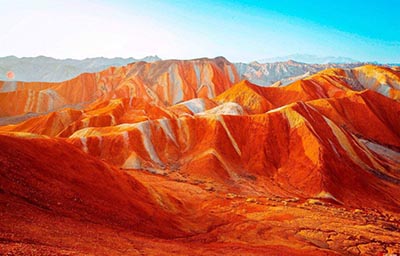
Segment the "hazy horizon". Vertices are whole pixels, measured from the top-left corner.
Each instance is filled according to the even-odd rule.
[[[364,1],[360,4],[341,0],[330,6],[317,1],[300,2],[287,0],[277,2],[261,3],[254,1],[173,1],[115,1],[93,0],[83,3],[75,0],[69,1],[56,1],[42,0],[33,2],[25,1],[8,1],[0,0],[0,5],[4,11],[0,17],[0,56],[34,57],[45,56],[61,59],[81,59],[97,57],[141,58],[156,55],[163,59],[187,59],[222,56],[233,62],[247,62],[299,54],[323,57],[331,56],[349,58],[364,62],[395,63],[400,61],[400,30],[396,20],[396,11],[400,5],[397,1]]]

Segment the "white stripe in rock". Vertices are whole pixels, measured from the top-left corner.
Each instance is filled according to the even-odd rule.
[[[331,120],[325,117],[324,118],[325,122],[326,122],[335,136],[340,145],[347,153],[355,163],[364,168],[367,168],[368,166],[358,155],[351,144],[351,143],[344,132]]]
[[[122,168],[127,169],[141,169],[142,167],[141,160],[139,156],[134,152],[132,152],[130,156],[125,161],[123,165],[122,164]]]
[[[228,65],[227,68],[230,81],[233,83],[235,82],[235,78],[233,72],[232,67]]]
[[[122,133],[123,140],[125,148],[126,147],[130,146],[129,145],[129,135],[128,131],[126,131]]]
[[[87,140],[87,138],[85,137],[81,137],[80,139],[82,146],[82,150],[87,153],[88,153]]]
[[[205,111],[205,104],[204,100],[199,98],[195,98],[195,99],[190,100],[180,103],[179,105],[183,104],[184,105],[194,114],[199,113]]]
[[[230,140],[232,145],[239,156],[241,156],[241,151],[236,141],[233,137],[226,124],[223,117],[222,116],[218,116],[217,119],[221,124],[226,132]]]
[[[189,128],[187,124],[187,119],[186,117],[182,117],[182,118],[177,119],[177,122],[181,137],[183,137],[183,143],[184,141],[185,148],[181,148],[181,151],[184,152],[189,148],[190,136],[190,132]]]
[[[196,156],[192,159],[190,159],[190,161],[194,161],[208,156],[211,155],[215,156],[217,160],[218,160],[225,171],[227,171],[227,172],[231,179],[232,178],[237,178],[237,174],[233,171],[229,163],[226,161],[225,160],[222,155],[213,148],[209,148]]]
[[[111,118],[111,125],[116,125],[117,122],[116,121],[115,117],[111,112],[109,115]]]
[[[157,154],[151,141],[151,132],[150,125],[148,121],[147,121],[136,124],[136,128],[140,131],[141,131],[143,143],[145,148],[149,155],[151,160],[156,163],[160,165],[160,166],[164,166],[163,162],[160,159]]]
[[[177,144],[177,142],[175,136],[172,131],[170,125],[170,120],[166,119],[159,119],[158,122],[163,130],[165,135],[173,141],[176,146]]]
[[[98,141],[99,141],[98,146],[101,150],[102,148],[103,137],[99,135],[97,135]]]
[[[363,139],[359,139],[359,141],[365,145],[370,150],[382,156],[390,159],[398,163],[400,163],[400,153],[389,148],[385,146]]]

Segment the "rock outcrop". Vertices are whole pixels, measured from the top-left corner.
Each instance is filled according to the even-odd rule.
[[[213,60],[173,61],[134,64],[102,73],[84,75],[93,78],[93,84],[86,89],[98,94],[76,93],[74,97],[94,97],[79,110],[68,108],[32,118],[18,124],[0,127],[0,196],[4,203],[1,210],[7,221],[0,224],[2,239],[8,252],[25,253],[28,247],[44,253],[61,252],[65,249],[72,253],[113,254],[134,248],[131,254],[239,254],[262,255],[278,252],[285,255],[315,255],[396,253],[399,249],[400,169],[400,104],[398,100],[400,75],[396,69],[368,66],[351,69],[329,69],[282,87],[261,87],[247,81],[237,82],[238,76],[234,68],[224,59],[218,58]],[[53,227],[61,241],[56,241],[42,228],[59,223]],[[80,232],[99,234],[95,237],[88,235],[81,240],[73,237]],[[30,84],[31,90],[44,90],[48,84]],[[26,217],[31,215],[40,226],[35,229]],[[27,237],[33,237],[34,243],[27,243]],[[102,240],[114,242],[100,245]],[[18,211],[26,216],[18,217]]]

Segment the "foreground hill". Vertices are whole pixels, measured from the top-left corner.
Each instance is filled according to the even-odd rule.
[[[180,77],[187,77],[181,88],[199,88],[193,62],[162,62],[170,71],[161,74],[152,70],[152,64],[125,68],[140,72],[135,76],[126,71],[113,87],[80,110],[66,109],[33,118],[19,124],[0,127],[2,148],[0,154],[2,212],[7,221],[1,223],[2,245],[6,252],[21,253],[34,249],[42,253],[73,253],[130,255],[145,254],[168,255],[173,254],[210,255],[231,254],[262,255],[277,253],[284,255],[318,255],[395,253],[399,252],[400,168],[400,105],[398,98],[400,76],[396,69],[368,66],[352,69],[329,69],[283,87],[261,87],[246,81],[233,84],[230,65],[223,59],[194,61],[203,69],[200,80],[209,67],[215,75],[205,93],[182,90],[187,94],[163,93],[169,83],[156,86],[160,76],[171,77],[172,66],[182,67]],[[148,85],[158,96],[133,92]],[[128,84],[127,77],[137,82]],[[45,230],[50,226],[53,234]],[[28,216],[33,216],[35,225]]]

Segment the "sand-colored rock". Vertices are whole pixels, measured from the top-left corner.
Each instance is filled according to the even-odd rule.
[[[138,63],[136,74],[120,73],[114,70],[102,81],[113,88],[80,110],[66,109],[33,118],[19,124],[0,127],[0,182],[1,214],[6,221],[0,223],[1,247],[3,251],[22,254],[34,249],[42,254],[50,253],[135,255],[139,254],[176,255],[267,255],[277,253],[284,255],[333,255],[395,253],[399,250],[400,167],[400,105],[393,93],[385,94],[380,89],[384,82],[396,92],[396,70],[370,66],[350,70],[330,69],[283,87],[265,88],[243,81],[233,85],[222,75],[212,79],[214,86],[203,86],[192,95],[193,82],[182,82],[184,96],[181,100],[178,92],[165,93],[170,77],[194,79],[197,74],[192,62],[170,61],[163,64],[169,68],[169,72],[152,71],[152,64]],[[207,81],[210,67],[215,74],[229,67],[223,59],[217,59],[205,64],[200,80]],[[129,93],[132,88],[150,88],[154,95]],[[120,84],[114,76],[114,72],[121,75]],[[156,81],[165,81],[163,91]],[[171,75],[177,69],[180,76]]]

